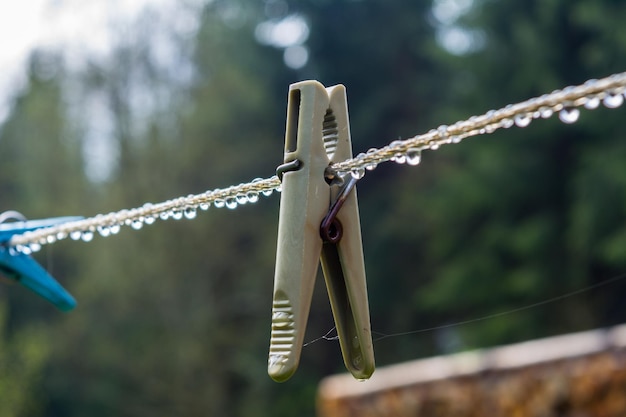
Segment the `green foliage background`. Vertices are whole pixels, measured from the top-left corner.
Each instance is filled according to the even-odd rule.
[[[79,74],[67,71],[60,56],[43,52],[32,54],[28,86],[15,98],[12,112],[0,130],[0,211],[18,209],[30,218],[103,213],[271,175],[282,159],[284,120],[288,84],[304,79],[318,79],[326,85],[342,83],[347,87],[355,153],[558,88],[626,70],[626,3],[615,0],[477,0],[455,25],[480,34],[481,45],[469,53],[454,56],[436,42],[442,24],[433,17],[431,2],[366,0],[247,1],[214,0],[202,8],[198,33],[177,45],[193,66],[192,82],[183,85],[153,62],[149,53],[158,41],[159,21],[147,16],[123,39],[109,63],[95,62]],[[338,344],[323,341],[304,348],[300,371],[287,384],[273,384],[266,374],[278,201],[277,195],[234,211],[212,209],[193,221],[171,221],[86,244],[63,241],[44,250],[37,258],[77,297],[80,307],[65,316],[18,286],[0,286],[0,416],[148,416],[195,415],[284,416],[313,414],[316,383],[325,375],[343,370]],[[385,164],[359,182],[359,191],[373,330],[388,333],[425,329],[517,308],[601,282],[626,271],[626,131],[621,123],[625,110],[584,111],[578,124],[564,125],[555,120],[535,121],[526,129],[511,129],[426,153],[419,168]],[[379,366],[427,356],[622,323],[625,282],[617,283],[529,310],[466,325],[381,340],[374,345]],[[84,172],[85,115],[69,106],[65,91],[72,87],[105,97],[113,123],[111,138],[119,152],[114,172],[106,181],[91,181]],[[280,49],[258,43],[253,34],[259,23],[291,13],[303,15],[310,29],[308,65],[296,71],[284,66]],[[322,282],[318,283],[306,337],[314,340],[334,326]],[[135,115],[129,92],[139,80],[147,90],[168,92],[145,115]]]

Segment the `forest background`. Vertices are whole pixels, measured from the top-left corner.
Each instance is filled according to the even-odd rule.
[[[31,54],[27,84],[13,99],[10,112],[0,128],[0,212],[14,208],[30,218],[104,213],[272,175],[282,158],[288,84],[305,79],[317,79],[326,85],[346,84],[355,154],[555,89],[626,70],[626,3],[618,0],[435,0],[287,1],[215,0],[181,3],[193,30],[174,30],[149,7],[132,24],[118,27],[114,52],[107,60],[94,60],[78,72],[68,67],[63,51],[40,50]],[[0,416],[313,416],[316,385],[323,376],[344,370],[337,342],[321,341],[304,348],[299,372],[288,383],[276,384],[266,374],[278,209],[278,195],[231,210],[213,208],[192,220],[160,222],[151,227],[85,243],[64,241],[46,248],[36,256],[78,300],[79,306],[66,315],[19,286],[0,286]],[[419,167],[384,163],[358,184],[373,331],[392,333],[430,328],[515,309],[602,282],[626,271],[626,132],[623,109],[584,111],[578,124],[564,125],[557,120],[543,120],[425,153]],[[624,323],[624,280],[532,309],[459,326],[384,339],[374,344],[378,366],[423,357]],[[316,288],[306,340],[323,336],[334,324],[321,278]]]

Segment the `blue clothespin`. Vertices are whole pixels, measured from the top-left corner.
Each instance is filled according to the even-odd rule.
[[[54,278],[31,257],[10,246],[9,242],[14,235],[21,234],[30,231],[81,219],[81,217],[59,217],[55,218],[27,221],[20,221],[0,224],[0,272],[7,277],[15,280],[50,302],[62,311],[68,311],[76,307],[76,301]]]
[[[321,262],[345,365],[355,378],[366,379],[371,376],[375,368],[357,198],[355,187],[356,179],[349,174],[342,177],[328,168],[333,163],[343,161],[352,157],[345,87],[341,85],[327,88],[315,81],[303,81],[290,86],[287,121],[284,163],[277,171],[282,183],[272,318],[272,326],[268,366],[268,372],[275,381],[285,381],[294,373],[298,365],[312,297],[314,281]]]

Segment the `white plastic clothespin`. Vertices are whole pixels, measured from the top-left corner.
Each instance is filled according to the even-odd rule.
[[[329,170],[330,164],[352,158],[345,86],[337,85],[326,89],[318,81],[304,81],[290,85],[287,119],[284,164],[279,167],[278,173],[282,178],[282,186],[272,316],[272,327],[268,365],[268,374],[279,383],[291,377],[298,366],[319,262],[321,262],[345,365],[356,379],[368,379],[375,369],[358,206],[355,186],[356,180],[351,175],[339,176]]]

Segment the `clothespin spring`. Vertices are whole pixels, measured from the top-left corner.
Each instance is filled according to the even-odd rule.
[[[336,218],[340,210],[358,181],[358,179],[350,174],[349,179],[343,186],[328,212],[322,221],[320,227],[320,236],[325,242],[334,243],[338,243],[341,239],[343,235],[343,228],[340,221]]]

